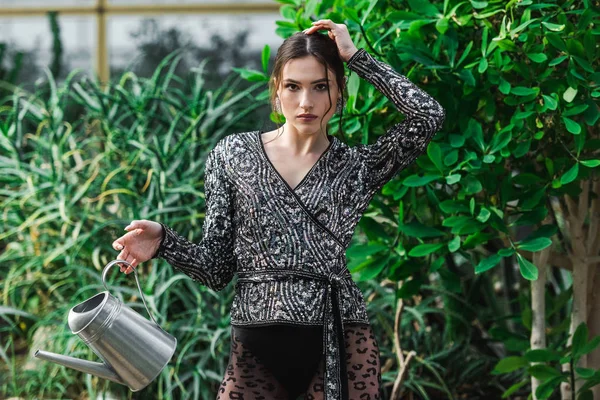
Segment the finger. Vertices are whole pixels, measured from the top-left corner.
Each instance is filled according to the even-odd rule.
[[[125,250],[122,250],[117,257],[117,260],[124,260],[125,258]],[[123,271],[123,265],[124,264],[120,263],[119,264],[121,271]]]
[[[308,28],[303,31],[305,34],[309,34],[319,30],[321,28],[318,26],[313,26]]]
[[[120,260],[127,261],[127,260],[129,256],[129,252],[126,248],[121,254],[121,255],[119,258]],[[121,272],[124,272],[127,266],[127,264],[121,263],[119,263]]]
[[[317,24],[332,25],[336,25],[329,19],[323,19],[319,20],[312,22],[312,24]]]
[[[137,227],[137,222],[138,221],[134,220],[132,221],[131,221],[129,225],[128,225],[123,229],[128,230],[129,230],[133,229]]]
[[[128,266],[125,272],[127,274],[128,274],[132,273],[134,268],[135,268],[137,264],[137,260],[134,258],[131,263],[131,266]]]
[[[136,259],[131,256],[129,256],[127,262],[131,265],[126,265],[125,272],[127,274],[133,272],[134,262],[135,264]]]

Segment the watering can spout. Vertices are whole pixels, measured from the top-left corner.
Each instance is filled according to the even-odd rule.
[[[110,367],[103,363],[89,361],[41,350],[36,350],[34,357],[53,362],[79,371],[97,376],[120,384],[127,385]]]

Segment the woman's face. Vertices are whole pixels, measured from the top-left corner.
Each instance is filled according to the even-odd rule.
[[[339,96],[339,92],[333,71],[329,70],[326,77],[323,65],[313,56],[293,59],[286,63],[282,71],[282,81],[278,87],[277,93],[280,99],[281,111],[286,119],[287,129],[295,129],[299,133],[311,134],[321,131],[321,118],[323,131],[336,110],[336,103]],[[317,117],[312,119],[303,119],[298,116],[306,112]],[[332,97],[330,101],[328,91],[327,84]]]

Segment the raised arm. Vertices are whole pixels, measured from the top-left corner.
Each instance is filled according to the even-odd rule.
[[[445,110],[433,97],[418,87],[407,78],[394,70],[389,65],[374,58],[365,50],[361,48],[348,60],[347,65],[349,69],[372,84],[393,103],[396,108],[405,115],[405,120],[393,126],[373,144],[361,144],[354,147],[364,169],[367,195],[368,199],[397,173],[408,166],[426,149],[429,142],[441,127],[445,118]]]
[[[186,274],[196,281],[216,291],[223,289],[232,279],[236,269],[236,263],[233,251],[233,207],[231,186],[222,164],[219,153],[216,146],[208,155],[205,170],[205,189],[206,211],[203,227],[203,237],[199,243],[190,242],[168,226],[161,223],[163,227],[163,240],[154,258],[163,258],[176,269]]]

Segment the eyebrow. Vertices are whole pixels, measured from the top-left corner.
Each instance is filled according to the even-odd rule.
[[[312,82],[310,83],[312,84],[322,82],[327,82],[330,80],[326,78],[323,78]],[[288,82],[297,83],[301,83],[301,82],[291,79],[286,79],[283,81]]]

